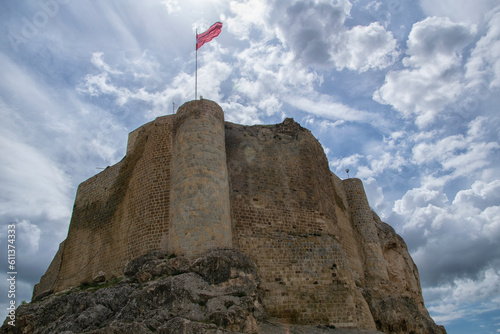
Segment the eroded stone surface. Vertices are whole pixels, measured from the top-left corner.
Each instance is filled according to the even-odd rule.
[[[259,333],[259,323],[265,319],[266,313],[260,302],[259,280],[253,262],[245,255],[235,250],[214,250],[191,262],[182,257],[170,257],[160,252],[154,252],[140,257],[130,262],[123,271],[128,275],[125,279],[109,287],[104,283],[80,288],[62,294],[50,296],[40,301],[20,306],[17,311],[16,327],[9,326],[6,321],[1,329],[1,333],[31,333],[38,334],[67,333],[150,333],[154,331],[160,333]],[[221,267],[226,268],[222,276],[216,269]],[[142,281],[141,277],[150,277]]]

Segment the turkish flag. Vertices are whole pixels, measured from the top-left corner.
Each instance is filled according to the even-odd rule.
[[[204,44],[209,42],[220,34],[223,24],[220,22],[216,22],[206,31],[200,34],[196,34],[196,50],[197,50]]]

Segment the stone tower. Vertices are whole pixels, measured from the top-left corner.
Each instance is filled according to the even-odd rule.
[[[206,100],[199,100],[184,104],[179,108],[174,125],[172,138],[173,146],[172,155],[170,220],[168,244],[168,251],[172,253],[183,253],[190,258],[199,256],[211,249],[219,247],[232,247],[232,241],[228,174],[226,160],[224,114],[222,110],[216,103]]]
[[[365,275],[371,278],[376,278],[382,280],[388,280],[387,270],[383,255],[380,246],[376,228],[373,222],[373,214],[369,205],[363,185],[360,179],[350,178],[343,181],[343,185],[351,211],[352,223],[362,241],[360,243],[362,252],[365,259]]]

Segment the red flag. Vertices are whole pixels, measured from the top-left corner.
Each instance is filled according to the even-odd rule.
[[[217,22],[211,26],[208,30],[200,34],[196,34],[196,50],[197,50],[204,44],[209,42],[220,34],[222,27],[223,24],[221,22]]]

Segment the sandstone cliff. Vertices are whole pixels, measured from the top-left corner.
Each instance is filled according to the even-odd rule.
[[[222,109],[212,101],[200,100],[186,103],[173,115],[161,117],[131,132],[125,158],[79,186],[68,235],[34,293],[35,300],[98,280],[113,281],[128,275],[124,267],[151,252],[159,252],[192,261],[218,248],[232,249],[245,255],[252,264],[257,300],[269,318],[279,323],[288,324],[372,330],[380,330],[386,333],[444,333],[444,329],[435,325],[424,306],[417,269],[410,256],[403,240],[371,210],[361,181],[357,179],[342,180],[330,171],[327,159],[320,144],[310,132],[291,119],[275,125],[246,126],[225,122]],[[165,318],[157,323],[155,329],[163,326],[174,318]],[[263,320],[254,315],[243,322],[258,322]],[[179,317],[199,322],[201,318],[185,318],[182,309]],[[227,330],[243,330],[228,327],[221,323],[215,324]],[[167,306],[162,312],[169,312],[170,302],[164,301]],[[168,278],[170,285],[179,278]],[[118,321],[114,314],[108,318]],[[256,330],[251,326],[244,331]]]

